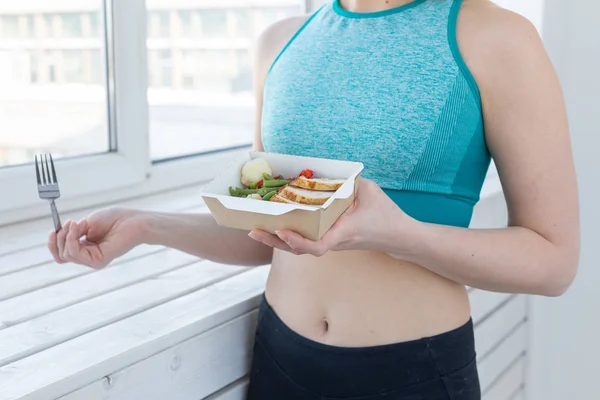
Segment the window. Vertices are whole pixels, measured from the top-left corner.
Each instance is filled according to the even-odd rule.
[[[105,96],[100,95],[92,88],[84,87],[75,91],[67,86],[71,83],[81,83],[84,79],[82,50],[58,49],[44,49],[43,38],[34,40],[33,48],[25,42],[17,42],[18,48],[6,53],[7,65],[13,72],[1,68],[0,92],[11,93],[0,105],[0,118],[6,128],[0,131],[0,150],[4,156],[0,159],[0,167],[12,166],[31,162],[29,155],[37,151],[52,151],[58,157],[100,153],[108,150],[108,140]],[[18,33],[18,18],[14,16],[1,16],[2,28],[0,40]],[[81,13],[61,14],[63,21],[63,31],[78,34]],[[33,37],[34,15],[23,16],[23,26],[28,32],[28,36]],[[52,26],[54,14],[45,13],[46,29]],[[50,5],[46,5],[38,11],[44,13],[49,11]]]
[[[79,2],[38,2],[27,5],[28,14],[17,16],[3,15],[0,7],[0,41],[16,35],[19,40],[11,44],[10,51],[0,51],[0,92],[3,96],[0,106],[0,118],[3,127],[0,131],[0,180],[11,187],[15,194],[14,198],[3,198],[0,202],[0,221],[4,218],[6,210],[40,204],[36,196],[32,196],[31,166],[33,154],[41,152],[50,152],[54,155],[57,165],[70,166],[61,170],[66,190],[63,197],[80,195],[90,190],[90,185],[84,184],[75,175],[84,171],[89,179],[93,179],[106,188],[111,185],[110,180],[119,181],[118,173],[113,173],[109,165],[103,174],[101,168],[91,168],[94,163],[109,159],[110,151],[117,150],[111,137],[106,77],[92,70],[105,70],[105,46],[98,45],[105,42],[104,33],[97,30],[93,40],[80,42],[81,48],[75,48],[67,41],[47,41],[57,35],[75,38],[82,38],[82,18],[95,6],[97,14],[104,10],[104,0],[89,0],[83,4]],[[40,32],[36,34],[36,21],[39,17]],[[129,176],[129,172],[123,167],[123,174]]]
[[[161,70],[161,86],[168,87],[172,86],[173,77],[172,74],[172,54],[170,49],[165,50],[161,50],[159,53],[159,63]]]
[[[193,50],[186,50],[182,52],[182,66],[183,70],[182,85],[184,88],[191,89],[195,89],[196,81],[195,77],[198,73],[197,68],[198,63],[197,60],[197,51]]]
[[[201,32],[204,37],[209,38],[226,38],[228,35],[227,16],[227,12],[224,10],[214,10],[208,9],[200,11],[201,21]]]
[[[261,32],[269,26],[277,21],[290,16],[297,15],[298,11],[296,7],[279,7],[274,6],[270,7],[255,8],[253,12],[255,21],[258,26],[256,26],[255,31]]]
[[[161,38],[165,38],[170,36],[170,31],[171,27],[170,20],[170,12],[166,11],[160,11],[151,13],[151,27],[150,31],[152,37]]]
[[[90,51],[90,53],[91,83],[95,85],[102,85],[104,80],[104,71],[105,69],[103,64],[101,51],[95,49]]]
[[[83,54],[82,50],[64,50],[62,57],[62,63],[64,70],[64,77],[65,83],[83,83],[85,80],[85,76]]]
[[[27,15],[26,18],[25,16],[26,20],[27,32],[22,36],[31,38],[35,37],[36,33],[35,26],[35,17],[32,15]]]
[[[5,15],[0,19],[1,27],[0,25],[1,30],[1,34],[2,38],[17,38],[19,35],[19,23],[18,16],[12,15]]]
[[[181,36],[190,37],[194,36],[194,22],[195,12],[191,10],[183,10],[178,12],[179,16],[180,30]]]
[[[98,13],[93,13],[89,14],[89,26],[90,36],[94,37],[98,37],[100,34],[101,30],[100,23],[101,19],[101,15]]]
[[[82,13],[70,13],[68,14],[63,14],[59,15],[59,18],[62,22],[62,33],[63,37],[79,38],[83,35],[82,24]]]
[[[30,52],[29,56],[30,56],[29,70],[30,78],[30,83],[34,84],[39,82],[39,69],[38,60],[35,52]]]
[[[235,55],[236,57],[236,68],[235,75],[232,81],[232,89],[231,87],[233,93],[242,92],[252,92],[252,68],[250,58],[249,50],[244,49],[242,50],[237,50]]]
[[[286,10],[279,7],[273,7],[271,8],[266,8],[262,10],[261,11],[262,16],[264,21],[265,21],[266,26],[270,25],[274,23],[280,19],[285,18],[287,15]]]
[[[0,104],[0,118],[5,126],[10,128],[0,130],[0,148],[4,156],[0,161],[0,167],[31,162],[27,152],[50,151],[60,157],[104,152],[108,150],[108,140],[105,99],[101,91],[99,97],[97,89],[86,86],[72,90],[68,84],[83,83],[85,77],[82,50],[47,50],[39,53],[34,50],[24,53],[26,57],[20,57],[18,52],[11,52],[12,64],[15,71],[27,71],[24,79],[0,82],[0,92],[15,94]],[[20,135],[13,135],[16,130]]]
[[[54,22],[55,18],[55,14],[46,14],[43,16],[45,33],[46,37],[52,37],[56,36],[55,24]]]
[[[234,20],[234,26],[235,36],[239,38],[243,38],[252,37],[253,33],[252,15],[249,9],[244,9],[240,10],[236,10],[233,14]]]
[[[251,144],[254,119],[254,99],[252,91],[252,72],[250,58],[250,50],[255,37],[267,24],[255,16],[264,9],[257,9],[257,0],[237,1],[235,7],[216,9],[197,1],[198,8],[194,10],[178,10],[179,30],[186,38],[185,42],[174,41],[170,44],[172,57],[167,64],[168,57],[159,57],[158,47],[166,44],[154,41],[150,32],[148,57],[149,81],[148,99],[150,118],[150,138],[151,158],[157,161]],[[301,14],[303,7],[303,1],[278,0],[282,6],[271,8],[276,11],[270,18],[271,23],[290,14]],[[151,15],[159,10],[149,10]],[[270,5],[278,1],[269,1]]]
[[[0,196],[0,225],[47,214],[47,205],[39,201],[35,188],[32,158],[35,153],[50,152],[54,155],[61,183],[60,210],[65,211],[162,189],[167,185],[187,185],[200,179],[209,179],[251,143],[254,113],[250,61],[250,48],[263,23],[256,19],[256,9],[264,3],[299,14],[304,8],[305,0],[238,0],[230,6],[228,2],[149,0],[28,1],[20,7],[0,7],[0,93],[4,94],[0,107],[0,182],[11,189],[11,196]],[[149,49],[144,55],[138,51],[145,46]]]

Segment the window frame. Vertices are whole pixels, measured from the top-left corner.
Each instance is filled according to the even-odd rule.
[[[146,74],[144,69],[137,70],[140,63],[145,63],[145,52],[130,50],[146,44],[140,33],[145,32],[145,20],[134,17],[145,10],[144,0],[135,0],[127,2],[114,2],[107,0],[104,3],[105,26],[109,27],[105,33],[106,45],[107,108],[110,149],[118,149],[106,153],[62,159],[55,162],[60,185],[62,190],[60,203],[69,202],[82,196],[99,193],[138,184],[146,178],[150,167],[147,132],[148,108],[146,102]],[[47,214],[47,204],[42,214],[35,181],[33,164],[3,168],[0,172],[0,184],[11,196],[0,196],[0,220],[4,224]],[[82,206],[92,205],[94,196],[90,197]],[[128,132],[118,136],[117,132]],[[118,7],[111,6],[118,3]]]
[[[57,202],[59,210],[63,212],[104,205],[125,199],[192,185],[208,181],[251,147],[251,137],[246,145],[152,162],[150,151],[149,105],[147,99],[148,78],[147,63],[147,44],[148,20],[138,16],[147,15],[145,0],[118,1],[114,0],[103,0],[104,18],[99,22],[105,26],[106,61],[107,109],[110,152],[56,160],[55,164],[61,188],[61,197]],[[48,204],[38,198],[33,164],[5,167],[0,170],[0,186],[2,190],[0,197],[0,226],[42,217],[48,218]],[[301,11],[306,13],[314,9],[312,0],[302,0]]]

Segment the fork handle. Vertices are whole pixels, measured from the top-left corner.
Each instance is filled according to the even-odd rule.
[[[50,204],[53,222],[54,222],[55,232],[59,232],[62,228],[62,227],[58,211],[55,203],[54,200],[50,200]]]

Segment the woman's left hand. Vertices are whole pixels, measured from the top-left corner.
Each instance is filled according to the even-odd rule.
[[[385,236],[389,242],[389,234],[396,233],[405,226],[407,232],[411,224],[415,221],[407,215],[372,181],[361,178],[355,200],[349,208],[319,241],[314,241],[307,239],[295,232],[288,230],[277,231],[275,235],[259,230],[254,230],[248,235],[253,239],[269,246],[293,253],[297,255],[308,254],[319,257],[325,254],[329,251],[377,249],[377,245]]]

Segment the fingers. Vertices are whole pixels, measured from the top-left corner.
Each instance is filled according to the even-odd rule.
[[[57,233],[56,238],[57,236],[56,241],[58,252],[58,257],[64,261],[67,261],[64,256],[65,243],[67,234],[72,221],[68,220],[64,225],[61,230]]]
[[[292,254],[299,255],[300,253],[291,248],[283,241],[277,236],[261,230],[254,230],[249,233],[249,237],[268,246],[292,253]]]
[[[271,247],[280,249],[296,255],[306,254],[310,254],[317,257],[320,257],[327,253],[331,248],[329,244],[330,241],[325,238],[319,241],[311,241],[294,232],[286,230],[276,231],[276,235],[271,234],[260,230],[254,230],[248,235],[253,239]]]
[[[62,229],[58,233],[52,232],[49,237],[48,243],[48,247],[55,261],[60,264],[71,262],[89,266],[95,269],[102,269],[105,265],[101,262],[103,257],[99,248],[97,245],[86,240],[82,242],[81,238],[86,235],[89,230],[89,223],[84,219],[78,223],[70,220],[66,222]]]
[[[320,257],[327,253],[330,249],[326,240],[313,241],[305,238],[302,236],[292,231],[284,230],[276,232],[277,236],[293,250],[299,253],[310,254],[317,257]]]
[[[87,235],[89,231],[89,224],[87,220],[88,219],[84,219],[79,222],[78,221],[79,230],[79,234],[80,238],[84,235],[88,236]]]
[[[64,259],[71,261],[79,261],[80,245],[79,239],[81,235],[79,226],[76,222],[70,223],[69,229],[66,236],[64,248]]]
[[[57,233],[53,231],[50,234],[48,242],[48,248],[52,255],[56,263],[63,264],[66,262],[60,257],[57,242]]]

